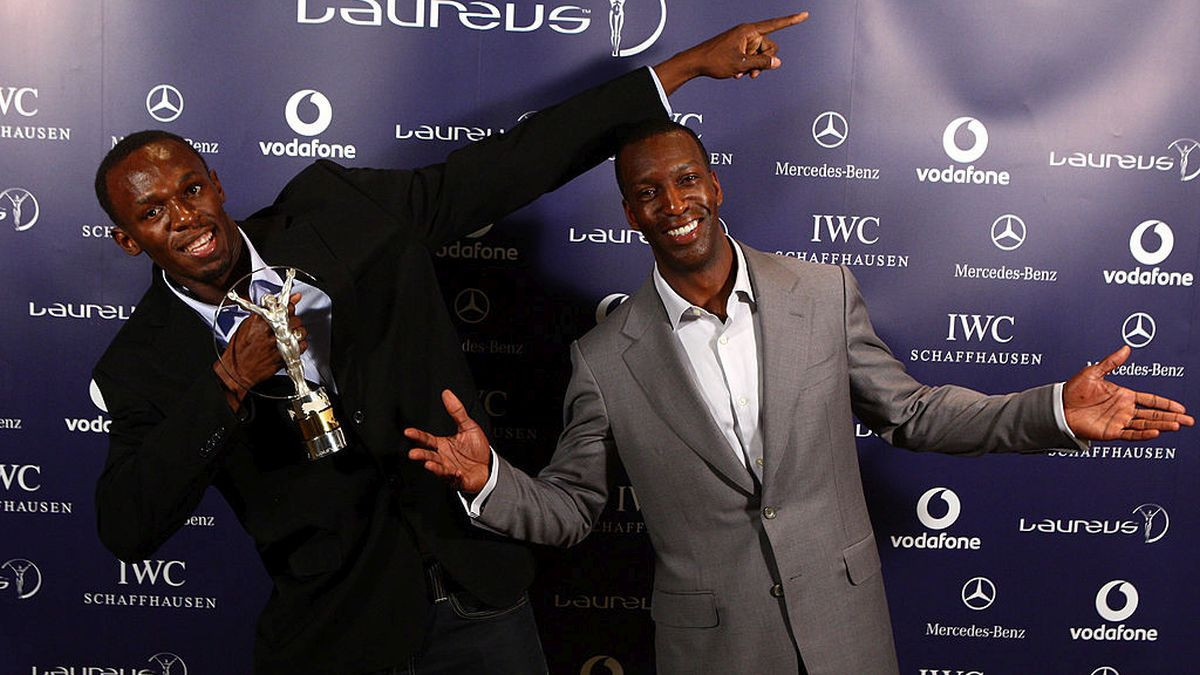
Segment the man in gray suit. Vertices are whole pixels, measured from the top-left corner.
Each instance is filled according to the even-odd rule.
[[[450,391],[442,393],[445,405],[460,427],[456,436],[438,438],[412,428],[405,433],[420,446],[409,455],[474,497],[467,507],[476,524],[496,532],[545,544],[570,545],[585,537],[606,503],[610,462],[619,456],[637,493],[656,557],[652,605],[659,672],[878,674],[898,672],[878,553],[861,485],[851,414],[896,446],[947,453],[1018,452],[1075,445],[1076,439],[1141,440],[1194,423],[1180,403],[1116,386],[1103,378],[1129,356],[1127,346],[1062,383],[993,397],[956,386],[926,387],[910,377],[873,330],[855,280],[847,268],[813,264],[762,253],[728,238],[717,221],[723,191],[698,139],[684,126],[653,120],[635,130],[617,155],[617,173],[629,225],[646,236],[657,262],[652,276],[633,297],[570,348],[574,370],[565,399],[566,425],[550,465],[533,479],[490,451],[487,440]]]

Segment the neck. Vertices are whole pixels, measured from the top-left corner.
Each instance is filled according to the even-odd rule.
[[[174,282],[185,288],[196,298],[208,304],[219,305],[224,299],[226,294],[233,286],[233,281],[245,279],[237,289],[239,295],[246,296],[249,290],[250,258],[239,236],[234,254],[234,260],[221,279],[212,282],[196,281],[182,282],[176,278]]]
[[[736,278],[736,258],[733,254],[730,241],[724,237],[717,254],[709,264],[702,268],[684,271],[673,270],[663,265],[659,265],[659,272],[675,292],[689,302],[725,320],[727,301],[732,291]]]

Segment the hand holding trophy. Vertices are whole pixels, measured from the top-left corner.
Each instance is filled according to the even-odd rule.
[[[275,337],[278,350],[288,377],[292,382],[295,393],[288,397],[290,417],[297,423],[310,460],[316,460],[339,451],[346,446],[345,437],[328,396],[321,385],[309,382],[305,377],[301,354],[301,335],[291,329],[288,300],[297,272],[296,268],[280,268],[283,272],[283,286],[278,292],[261,294],[256,302],[238,295],[237,290],[230,290],[217,313],[218,317],[234,305],[259,316],[267,323]],[[234,288],[253,286],[239,282]],[[260,392],[254,392],[262,396],[274,398]]]

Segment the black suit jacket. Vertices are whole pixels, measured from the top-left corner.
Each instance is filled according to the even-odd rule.
[[[613,154],[614,133],[620,126],[664,113],[648,72],[644,68],[549,108],[508,132],[453,152],[445,163],[412,171],[353,170],[319,160],[293,179],[273,204],[241,224],[268,265],[292,265],[311,273],[332,301],[332,368],[338,388],[338,412],[352,445],[333,457],[310,463],[277,406],[260,399],[247,406],[247,420],[231,413],[212,368],[214,353],[210,329],[166,287],[156,266],[150,287],[93,372],[112,416],[109,457],[96,491],[100,538],[122,560],[146,559],[183,524],[210,484],[218,488],[254,541],[275,586],[259,622],[254,665],[259,672],[352,672],[398,665],[421,644],[427,606],[422,561],[435,557],[455,580],[486,602],[499,606],[515,602],[533,577],[527,550],[469,526],[455,493],[407,458],[403,429],[412,425],[443,434],[454,429],[438,395],[447,386],[477,408],[473,382],[434,274],[432,255],[440,246],[503,216]]]

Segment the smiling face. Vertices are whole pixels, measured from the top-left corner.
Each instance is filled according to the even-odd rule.
[[[127,254],[135,256],[143,251],[173,279],[207,302],[218,303],[232,281],[229,277],[242,251],[242,241],[235,222],[224,212],[225,195],[215,172],[207,170],[191,148],[172,140],[159,140],[137,149],[115,165],[107,174],[106,183],[117,227],[112,237]]]
[[[719,208],[724,198],[716,174],[709,169],[698,145],[686,132],[670,131],[629,144],[620,151],[620,181],[624,194],[624,210],[630,226],[643,234],[651,247],[660,271],[667,280],[708,271],[715,265],[727,264],[729,251],[719,220]]]

